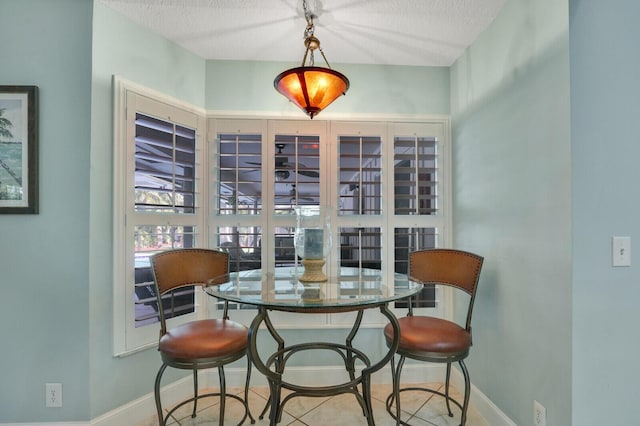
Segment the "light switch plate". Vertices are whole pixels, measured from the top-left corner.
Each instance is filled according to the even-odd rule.
[[[631,246],[630,237],[626,236],[614,236],[612,239],[612,264],[614,267],[627,266],[631,266]]]

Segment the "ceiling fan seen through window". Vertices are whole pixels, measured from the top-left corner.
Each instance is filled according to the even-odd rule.
[[[319,171],[308,168],[305,164],[297,162],[290,162],[288,157],[281,151],[285,148],[285,144],[281,143],[276,143],[276,148],[279,150],[275,157],[275,175],[276,181],[285,181],[290,177],[292,172],[296,172],[301,175],[313,178],[319,178]],[[247,162],[247,164],[258,166],[262,166],[262,163],[256,162]]]

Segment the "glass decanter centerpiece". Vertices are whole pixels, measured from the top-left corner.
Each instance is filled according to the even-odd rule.
[[[331,211],[330,207],[318,206],[301,206],[295,208],[297,219],[294,242],[296,247],[296,252],[302,259],[301,263],[304,267],[304,273],[299,277],[299,281],[303,282],[322,282],[327,281],[327,277],[323,271],[325,260],[331,249],[332,242],[331,231]]]

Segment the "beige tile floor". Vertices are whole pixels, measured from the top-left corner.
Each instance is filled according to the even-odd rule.
[[[345,426],[366,425],[366,420],[353,394],[343,394],[338,396],[318,398],[302,397],[292,398],[285,406],[280,426],[325,426]],[[415,392],[405,392],[401,397],[402,419],[414,426],[458,426],[460,421],[460,410],[452,405],[454,417],[448,417],[444,398],[427,393]],[[188,405],[177,410],[168,425],[175,426],[218,425],[218,399],[214,397],[201,399],[198,404],[198,413],[195,419],[190,417],[192,408]],[[391,389],[391,385],[372,385],[372,396],[375,424],[381,426],[391,426],[396,424],[394,419],[387,413],[384,402]],[[268,395],[268,387],[251,387],[249,394],[249,403],[251,411],[258,426],[269,425],[268,413],[261,421],[258,416],[265,405]],[[235,400],[229,398],[226,405],[225,425],[236,425],[242,415],[242,405]],[[471,406],[468,413],[467,426],[490,426]],[[135,426],[149,426],[159,424],[155,416]],[[426,385],[442,391],[443,383],[434,383]],[[461,401],[459,393],[452,388],[452,396]],[[234,388],[227,391],[242,394],[242,389]],[[251,425],[248,418],[243,425]]]

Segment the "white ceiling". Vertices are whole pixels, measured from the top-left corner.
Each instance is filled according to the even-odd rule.
[[[390,64],[424,66],[450,66],[493,20],[507,0],[307,0],[308,7],[314,15],[315,32],[330,63]],[[136,22],[206,59],[276,61],[301,63],[304,52],[303,35],[306,25],[301,0],[100,0],[104,4]],[[316,64],[324,65],[320,57],[316,55]]]

